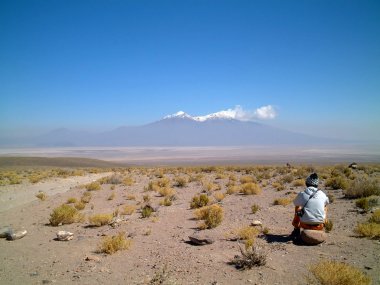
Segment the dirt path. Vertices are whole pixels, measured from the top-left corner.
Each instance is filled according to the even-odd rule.
[[[88,183],[108,175],[111,173],[105,173],[95,174],[91,174],[84,176],[79,176],[64,178],[55,178],[47,181],[41,182],[34,184],[25,185],[25,184],[16,185],[0,186],[0,212],[4,212],[8,210],[28,203],[39,199],[35,195],[41,191],[45,192],[49,196],[66,192],[72,188],[82,184]]]

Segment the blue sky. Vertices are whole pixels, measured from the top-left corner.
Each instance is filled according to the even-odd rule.
[[[7,133],[48,130],[60,127],[79,129],[103,130],[125,125],[139,125],[159,119],[164,116],[182,110],[192,115],[203,115],[240,106],[245,110],[253,110],[269,104],[276,109],[277,117],[263,123],[291,130],[324,136],[363,139],[380,139],[380,1],[255,1],[191,0],[163,1],[159,0],[89,1],[2,1],[0,3],[0,132]]]

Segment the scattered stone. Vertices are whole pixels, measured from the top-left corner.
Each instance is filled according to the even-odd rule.
[[[62,241],[68,241],[73,239],[73,236],[74,234],[70,232],[66,231],[58,231],[56,235],[57,235],[57,240]]]
[[[6,238],[12,230],[10,227],[2,227],[4,228],[0,228],[0,238]]]
[[[194,235],[189,236],[190,242],[196,245],[203,245],[210,244],[214,243],[214,239],[205,234],[196,232],[196,233],[192,234]]]
[[[256,220],[252,222],[251,225],[254,226],[262,226],[262,222],[258,220]]]
[[[110,226],[114,228],[119,226],[123,220],[122,219],[118,217],[114,217],[109,224]]]
[[[27,233],[27,231],[26,230],[22,230],[14,232],[12,229],[11,231],[9,231],[7,236],[6,239],[9,240],[13,240],[11,241],[23,238]]]
[[[100,258],[96,256],[91,255],[87,255],[89,256],[86,256],[85,261],[91,261],[100,262]]]
[[[325,241],[326,241],[327,236],[325,232],[320,230],[303,230],[301,233],[301,238],[304,243],[308,245],[316,245],[324,242]]]

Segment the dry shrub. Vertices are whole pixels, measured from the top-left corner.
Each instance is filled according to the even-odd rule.
[[[134,205],[127,205],[123,207],[121,214],[124,215],[132,215],[136,210],[136,206]]]
[[[47,196],[45,192],[40,191],[40,192],[35,195],[36,197],[42,201],[45,201],[47,198]]]
[[[251,207],[252,214],[254,214],[260,210],[260,206],[256,204],[253,204]]]
[[[188,182],[188,180],[184,177],[176,177],[175,180],[175,186],[179,187],[181,188],[186,186]]]
[[[378,181],[374,178],[361,177],[352,181],[349,186],[346,190],[345,192],[345,196],[349,198],[355,198],[368,197],[372,195],[380,195],[380,186]]]
[[[62,205],[54,209],[52,213],[51,212],[49,221],[52,226],[57,226],[60,224],[69,224],[83,221],[84,217],[79,213],[77,209],[65,204]]]
[[[132,194],[128,194],[126,197],[127,200],[136,200],[136,196]]]
[[[340,262],[336,261],[327,260],[323,260],[318,263],[314,265],[310,266],[310,271],[319,282],[319,284],[324,285],[367,285],[371,284],[371,279],[358,269],[345,263]]]
[[[124,250],[128,249],[131,245],[132,244],[132,240],[130,239],[126,239],[124,233],[120,233],[114,236],[107,236],[103,238],[98,250],[101,254],[102,253],[112,254],[120,250]]]
[[[333,221],[331,220],[326,220],[324,224],[324,228],[326,233],[331,232],[331,231],[333,228]]]
[[[277,191],[281,191],[285,189],[284,185],[278,182],[274,182],[272,183],[272,187],[274,187]]]
[[[129,177],[125,177],[122,181],[122,185],[123,184],[126,186],[132,186],[135,182],[133,178]]]
[[[149,218],[152,214],[154,211],[154,209],[149,205],[145,205],[141,210],[141,214],[142,218]]]
[[[217,202],[221,202],[225,197],[225,194],[220,192],[215,192],[213,195],[213,196]]]
[[[252,176],[243,176],[240,178],[240,182],[241,184],[250,183],[255,183],[257,182],[255,178]]]
[[[174,189],[167,187],[163,188],[160,188],[158,191],[159,194],[164,197],[168,197],[170,198],[175,196],[176,195],[176,191]]]
[[[237,269],[242,270],[250,269],[254,267],[262,266],[266,264],[267,253],[262,249],[256,246],[257,247],[251,247],[244,250],[240,247],[241,255],[241,256],[236,255],[233,260],[230,261],[229,264],[234,265]]]
[[[365,237],[374,238],[380,238],[380,209],[374,211],[370,218],[369,218],[367,222],[358,224],[354,231],[361,236]]]
[[[237,237],[241,240],[249,241],[251,243],[251,247],[252,246],[255,240],[260,233],[260,230],[255,227],[251,226],[247,226],[241,228],[236,231]]]
[[[305,186],[305,181],[302,179],[296,179],[298,180],[294,180],[292,184],[294,187]]]
[[[360,208],[366,212],[368,212],[372,210],[372,208],[376,207],[378,204],[378,198],[376,197],[362,197],[364,198],[357,199],[355,202],[356,207]]]
[[[158,203],[162,206],[170,206],[172,205],[172,201],[171,197],[166,197]]]
[[[275,205],[279,205],[286,206],[290,204],[293,200],[294,199],[288,198],[278,198],[274,200],[273,204]]]
[[[190,204],[190,208],[193,209],[200,208],[205,206],[208,205],[209,201],[209,197],[205,194],[201,194],[193,197],[191,202]]]
[[[85,203],[89,203],[92,197],[91,193],[87,192],[85,192],[81,198],[81,202]]]
[[[210,206],[206,206],[195,210],[194,214],[197,220],[203,220],[204,224],[199,227],[203,229],[209,228],[207,229],[218,227],[216,226],[220,225],[223,219],[224,212],[222,207],[216,204]]]
[[[113,174],[113,175],[102,178],[97,181],[101,184],[111,184],[115,185],[120,184],[123,182],[123,179],[121,175],[117,174]]]
[[[294,179],[294,178],[292,174],[288,174],[286,175],[281,178],[281,182],[284,183],[291,183]]]
[[[219,184],[213,183],[206,180],[203,180],[202,183],[203,188],[205,192],[209,193],[215,191],[220,190],[221,188]]]
[[[112,214],[96,214],[94,215],[89,217],[89,222],[91,226],[98,227],[109,224],[112,220],[113,216]]]
[[[85,207],[85,203],[84,203],[80,201],[79,201],[75,203],[74,206],[77,210],[83,210]]]
[[[240,188],[238,186],[234,185],[229,185],[227,188],[226,194],[231,195],[239,192],[240,190]]]
[[[242,185],[241,184],[240,193],[247,195],[256,195],[261,193],[262,191],[262,190],[258,184],[254,183],[246,183]]]
[[[85,189],[88,191],[96,191],[101,189],[101,186],[99,182],[92,182],[90,183],[85,185]]]
[[[66,203],[68,204],[72,204],[77,202],[77,199],[75,197],[72,197],[68,198]]]
[[[347,179],[345,177],[338,175],[340,176],[334,176],[326,180],[325,185],[326,187],[330,187],[335,190],[337,189],[341,189],[343,190],[347,189],[349,184],[348,183]]]

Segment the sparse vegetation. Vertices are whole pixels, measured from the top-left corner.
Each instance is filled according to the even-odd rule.
[[[84,217],[79,213],[77,209],[66,204],[62,204],[62,205],[54,209],[50,216],[50,217],[49,221],[52,226],[57,226],[60,224],[69,224],[78,222],[83,221]]]
[[[149,218],[152,214],[154,211],[154,209],[149,205],[145,205],[141,210],[141,214],[142,218]]]
[[[306,186],[305,185],[305,181],[302,179],[296,179],[298,180],[294,180],[292,184],[294,187]]]
[[[349,186],[344,193],[346,197],[351,198],[355,198],[368,197],[374,195],[380,195],[380,186],[379,181],[373,178],[361,177],[359,177],[351,182]]]
[[[330,187],[335,190],[337,189],[341,189],[343,190],[347,189],[348,185],[349,185],[347,180],[345,177],[338,175],[340,176],[334,176],[326,180],[325,185],[326,187]]]
[[[81,201],[79,201],[75,203],[74,206],[77,210],[82,210],[84,209],[86,204]]]
[[[362,197],[364,198],[357,199],[355,202],[356,207],[360,208],[361,209],[365,212],[369,212],[370,211],[375,207],[378,205],[378,198],[376,197]]]
[[[213,195],[213,196],[217,202],[221,202],[225,197],[225,194],[220,192],[215,192]]]
[[[68,198],[66,203],[69,204],[73,204],[77,202],[77,199],[75,197],[72,197]]]
[[[113,217],[113,215],[111,214],[96,214],[94,215],[89,217],[89,222],[91,226],[98,227],[109,224],[111,221]]]
[[[292,198],[286,197],[284,198],[278,198],[274,200],[273,204],[275,205],[279,205],[286,206],[290,204],[293,200]]]
[[[331,220],[326,220],[324,224],[325,233],[326,231],[327,233],[332,231],[333,227],[333,221]]]
[[[36,197],[42,201],[45,201],[47,198],[47,196],[45,192],[40,192],[36,194]]]
[[[285,186],[282,184],[278,182],[273,182],[272,184],[272,188],[273,186],[277,191],[281,191],[285,189]]]
[[[208,205],[209,201],[209,197],[205,194],[201,194],[193,197],[191,202],[190,204],[190,208],[193,209],[200,208],[205,206]]]
[[[204,229],[209,228],[207,229],[218,227],[216,226],[220,225],[223,219],[224,212],[222,207],[218,205],[214,204],[215,205],[206,206],[195,210],[194,213],[195,217],[199,220],[203,220],[205,222],[199,228]]]
[[[85,203],[89,203],[92,197],[91,193],[87,192],[86,192],[82,195],[81,200],[81,202]]]
[[[262,190],[258,184],[254,183],[246,183],[242,185],[241,186],[240,193],[242,193],[246,195],[257,195],[261,193],[262,191]]]
[[[132,240],[126,238],[124,233],[120,233],[114,236],[107,236],[103,238],[98,250],[101,253],[112,254],[120,250],[126,250],[131,246],[132,242]]]
[[[318,282],[322,285],[367,285],[371,284],[371,279],[363,273],[358,269],[352,266],[342,262],[327,260],[323,260],[318,263],[314,265],[310,266],[310,270]]]
[[[260,210],[260,206],[256,204],[254,204],[251,206],[251,210],[252,214],[254,214]]]
[[[242,270],[251,269],[254,267],[262,266],[266,264],[267,253],[261,248],[253,246],[247,249],[243,250],[245,249],[240,248],[241,254],[241,256],[236,255],[233,260],[230,261],[229,264],[234,265],[237,269]]]
[[[175,185],[176,187],[180,187],[181,188],[186,186],[188,182],[188,180],[184,177],[176,177],[175,181]]]
[[[124,215],[132,215],[136,210],[136,206],[134,205],[127,205],[123,207],[121,214]]]
[[[88,191],[97,191],[101,189],[101,186],[99,182],[92,182],[90,183],[85,185],[85,189]]]

